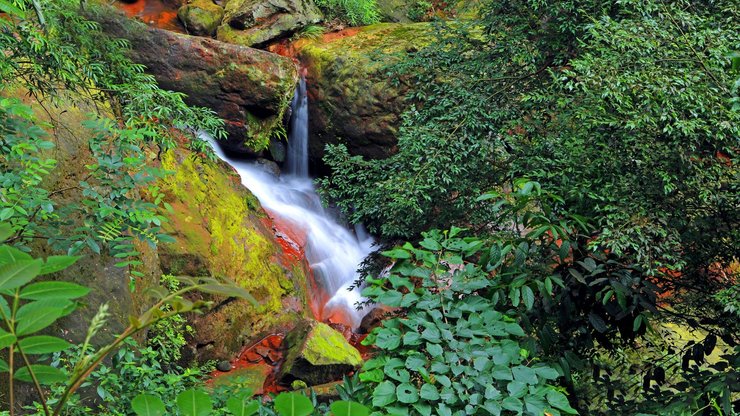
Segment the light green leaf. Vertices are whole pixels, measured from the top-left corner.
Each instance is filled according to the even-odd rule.
[[[362,404],[350,401],[337,401],[329,405],[333,416],[369,416],[371,410]]]
[[[440,396],[438,390],[434,385],[426,383],[421,387],[420,392],[420,397],[423,399],[433,401],[439,400]]]
[[[65,308],[72,302],[54,300],[50,301],[34,301],[23,306],[17,311],[16,318],[17,323],[16,330],[16,335],[26,335],[40,330],[50,325],[66,313]]]
[[[377,385],[372,394],[373,398],[372,403],[374,407],[379,407],[381,408],[390,404],[396,401],[396,387],[391,381],[385,381]]]
[[[0,349],[6,348],[7,347],[13,344],[16,340],[16,336],[10,333],[5,331],[2,329],[0,329]]]
[[[69,348],[73,345],[60,338],[44,335],[32,336],[21,339],[18,343],[24,354],[43,354],[61,351]]]
[[[26,18],[25,17],[25,13],[20,9],[16,7],[12,4],[6,1],[2,0],[0,0],[0,11],[8,14],[17,16],[22,19]]]
[[[25,260],[7,264],[0,266],[0,290],[5,289],[14,289],[23,285],[34,279],[39,274],[42,262],[38,260]]]
[[[9,366],[7,362],[5,360],[1,359],[0,360],[0,373],[9,371]]]
[[[188,416],[209,416],[213,409],[213,405],[211,399],[208,394],[201,390],[192,389],[188,389],[177,395],[176,400],[178,408],[183,415]]]
[[[276,410],[279,416],[306,416],[312,413],[315,408],[309,399],[303,395],[296,393],[281,393],[274,400]]]
[[[36,377],[40,384],[48,385],[67,381],[67,375],[57,368],[45,365],[34,364],[30,366],[33,373]],[[22,367],[15,373],[14,378],[17,380],[30,383],[33,382],[31,375],[29,371],[29,367]]]
[[[7,245],[2,245],[0,248],[0,264],[14,263],[20,261],[30,261],[34,259],[28,254],[17,249],[17,248]]]
[[[19,296],[24,299],[35,300],[58,299],[75,299],[86,295],[90,292],[89,288],[77,284],[65,282],[48,281],[31,284],[22,289]]]
[[[571,407],[566,396],[558,391],[554,390],[549,390],[546,395],[547,400],[550,405],[565,412],[569,414],[577,414],[577,411]]]
[[[395,249],[389,251],[385,251],[381,252],[382,255],[393,259],[407,259],[411,258],[411,254],[407,251],[403,249],[399,248],[395,248]]]
[[[256,400],[252,400],[246,401],[247,397],[241,396],[243,397],[232,397],[228,399],[226,404],[228,409],[233,415],[238,416],[250,416],[256,413],[259,409],[259,402]]]
[[[3,242],[9,238],[13,236],[14,233],[11,224],[3,222],[0,222],[0,242]],[[2,2],[0,2],[0,7],[2,7]]]
[[[164,416],[166,413],[166,409],[164,403],[159,397],[149,394],[138,394],[131,402],[131,407],[137,416]]]
[[[399,402],[408,404],[417,402],[419,399],[419,394],[418,389],[411,384],[407,383],[402,383],[397,387],[396,392],[397,397]]]
[[[80,257],[78,256],[51,256],[46,259],[46,261],[41,268],[40,275],[44,275],[54,273],[65,269],[75,263]]]

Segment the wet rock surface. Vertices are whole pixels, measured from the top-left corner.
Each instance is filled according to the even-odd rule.
[[[425,23],[412,24],[380,24],[328,34],[317,40],[301,40],[295,43],[298,58],[306,66],[309,101],[310,153],[313,165],[320,163],[326,144],[345,143],[351,154],[374,158],[384,158],[395,152],[396,138],[405,106],[404,95],[409,87],[402,79],[395,82],[388,77],[386,68],[410,51],[416,50],[429,41],[431,27]]]
[[[162,88],[185,93],[187,104],[210,108],[226,121],[228,140],[222,143],[229,151],[250,154],[267,148],[274,129],[283,122],[283,114],[288,109],[298,78],[296,66],[290,59],[264,51],[227,43],[208,38],[189,36],[149,27],[139,22],[128,19],[114,8],[101,6],[93,16],[110,35],[129,40],[132,46],[131,54],[134,61],[144,64]]]
[[[218,31],[218,39],[245,46],[260,47],[274,40],[284,38],[289,36],[306,26],[320,22],[323,18],[321,13],[312,0],[230,0],[226,6],[223,24]]]
[[[189,0],[185,5],[179,8],[178,13],[178,17],[183,24],[187,32],[190,34],[202,36],[214,36],[218,27],[223,19],[224,11],[222,7],[216,4],[211,0]]]
[[[300,380],[309,385],[319,385],[340,379],[344,375],[360,366],[363,361],[359,352],[338,332],[327,325],[316,321],[305,321],[300,324],[287,335],[285,340],[287,351],[286,357],[281,370],[279,379],[282,384],[289,384],[296,380]]]

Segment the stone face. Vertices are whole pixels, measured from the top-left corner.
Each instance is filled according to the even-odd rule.
[[[328,34],[317,40],[301,40],[295,43],[299,59],[307,66],[307,81],[309,100],[310,154],[314,163],[320,162],[326,144],[345,143],[352,154],[373,158],[382,158],[394,153],[397,131],[401,121],[400,116],[405,108],[403,97],[409,86],[402,81],[397,84],[388,79],[384,67],[395,62],[408,52],[416,50],[429,42],[431,27],[426,23],[411,24],[380,24]]]
[[[300,380],[310,385],[317,385],[337,380],[350,371],[360,366],[363,361],[361,355],[354,347],[350,345],[342,335],[327,325],[316,321],[304,321],[289,333],[285,340],[288,350],[280,375],[282,384],[289,384],[296,380]]]
[[[224,15],[224,11],[222,7],[217,5],[211,0],[189,0],[187,4],[179,8],[178,13],[178,17],[185,27],[189,34],[204,36],[214,36],[219,25],[220,25]]]
[[[297,69],[290,59],[260,50],[230,44],[207,38],[189,36],[152,28],[127,18],[117,10],[107,7],[100,7],[98,13],[91,17],[100,23],[109,35],[129,40],[133,48],[131,52],[133,60],[146,66],[162,88],[185,93],[187,103],[212,109],[225,120],[229,139],[224,145],[231,152],[252,153],[266,149],[275,128],[283,122],[283,115],[289,107],[298,77]]]
[[[224,41],[246,46],[260,47],[271,41],[287,37],[306,26],[320,22],[322,18],[321,13],[312,0],[230,0],[225,7],[224,23],[218,30],[218,39]]]

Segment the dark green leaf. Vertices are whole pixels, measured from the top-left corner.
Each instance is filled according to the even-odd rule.
[[[68,377],[60,370],[51,366],[36,364],[31,365],[31,369],[40,384],[48,385],[67,381]],[[14,378],[17,380],[30,383],[33,381],[28,367],[22,367],[15,373]]]
[[[57,299],[75,299],[86,295],[90,292],[89,288],[77,284],[65,282],[48,281],[31,284],[23,288],[20,293],[20,297],[24,299],[36,300]]]
[[[71,347],[72,345],[68,342],[60,338],[44,335],[32,336],[21,339],[18,343],[24,354],[44,354],[62,351]]]

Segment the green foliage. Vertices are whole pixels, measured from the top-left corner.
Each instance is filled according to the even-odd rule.
[[[360,379],[375,384],[372,401],[375,408],[401,414],[477,414],[501,414],[506,411],[538,415],[546,411],[551,414],[574,413],[565,395],[552,384],[563,374],[539,358],[537,345],[520,324],[532,309],[537,299],[552,300],[553,282],[563,285],[557,277],[542,275],[536,264],[545,260],[537,247],[504,239],[495,244],[473,237],[461,237],[461,229],[425,232],[418,247],[410,244],[382,253],[395,261],[386,278],[368,280],[369,285],[362,294],[386,306],[403,308],[403,315],[385,321],[365,341],[381,349],[382,353],[366,362]],[[566,238],[571,231],[560,228],[561,238]]]
[[[330,17],[336,17],[348,23],[353,26],[368,25],[379,22],[380,16],[376,0],[319,0],[315,3]]]
[[[153,291],[157,302],[140,316],[130,318],[131,324],[111,343],[96,349],[91,348],[90,341],[105,323],[108,317],[107,306],[103,305],[92,321],[84,342],[76,348],[75,356],[67,361],[67,366],[53,366],[41,364],[50,353],[58,353],[70,349],[70,343],[63,339],[38,333],[76,310],[79,304],[77,299],[87,294],[88,289],[75,284],[63,282],[34,282],[38,277],[64,269],[73,263],[78,258],[66,256],[52,256],[45,260],[33,259],[30,255],[10,246],[2,245],[0,249],[0,332],[0,350],[7,352],[8,361],[0,360],[0,372],[7,372],[10,389],[9,405],[14,409],[14,382],[32,383],[38,395],[39,411],[46,415],[58,415],[65,411],[65,406],[78,400],[72,396],[104,358],[130,339],[132,335],[150,326],[179,314],[194,311],[200,311],[211,305],[207,302],[191,302],[182,296],[188,292],[201,289],[224,296],[245,296],[243,289],[210,279],[184,282],[183,287],[173,292],[162,289]],[[13,233],[13,227],[6,223],[0,223],[0,240],[7,240]],[[140,375],[147,372],[148,368],[136,367],[132,372]],[[42,385],[49,385],[53,396],[50,400]],[[117,355],[119,360],[126,358],[127,350],[120,350]],[[40,359],[32,361],[31,355],[39,355]],[[159,381],[176,382],[172,379]]]
[[[295,40],[303,38],[313,40],[319,39],[324,34],[326,30],[323,26],[317,25],[309,25],[304,27],[298,32],[291,37],[291,39]],[[283,129],[282,131],[277,131],[281,138],[287,139],[286,133]],[[281,124],[280,128],[284,129]]]

